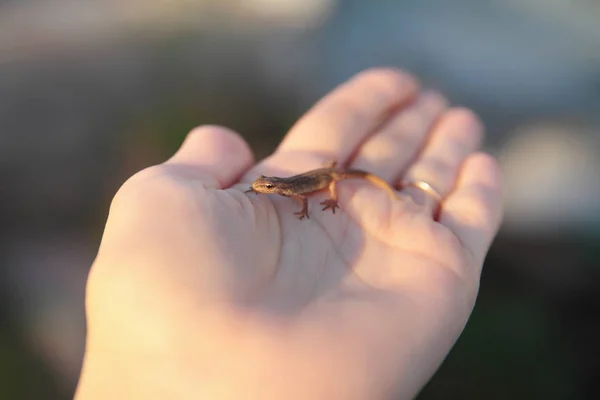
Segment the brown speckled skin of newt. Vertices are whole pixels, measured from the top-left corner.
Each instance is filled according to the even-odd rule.
[[[301,202],[303,208],[294,214],[299,216],[299,219],[309,218],[308,209],[308,201],[306,196],[329,187],[330,197],[319,204],[324,205],[323,211],[330,208],[335,215],[335,208],[339,208],[338,201],[337,182],[348,179],[363,179],[385,189],[395,198],[399,198],[395,190],[383,179],[375,175],[365,171],[353,169],[336,168],[337,162],[334,161],[329,163],[326,167],[313,170],[293,176],[284,178],[278,177],[267,177],[262,175],[253,182],[251,188],[245,192],[251,192],[269,194],[276,194],[287,197],[293,198]]]

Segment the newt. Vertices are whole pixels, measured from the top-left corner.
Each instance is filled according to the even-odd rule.
[[[244,193],[255,192],[253,193],[275,194],[296,199],[302,204],[302,209],[294,214],[299,216],[300,221],[305,217],[309,220],[307,195],[320,191],[328,187],[330,195],[330,197],[319,204],[324,205],[323,211],[329,209],[335,214],[336,208],[340,208],[338,204],[338,199],[337,182],[348,179],[364,179],[386,190],[396,198],[400,198],[396,192],[388,182],[376,175],[359,169],[353,169],[339,168],[336,161],[332,161],[324,167],[289,177],[269,177],[261,175],[254,181],[249,189]]]

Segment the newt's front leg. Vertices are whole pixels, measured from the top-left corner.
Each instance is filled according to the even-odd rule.
[[[329,185],[330,197],[330,198],[323,201],[319,204],[326,206],[321,210],[326,210],[331,207],[333,214],[335,214],[335,210],[336,208],[340,208],[338,204],[337,193],[337,185],[336,187],[337,182],[333,179]]]
[[[301,211],[293,213],[296,215],[298,215],[300,220],[304,218],[306,215],[307,219],[309,219],[308,208],[308,202],[306,196],[300,195],[292,195],[290,196],[302,203],[302,207]]]

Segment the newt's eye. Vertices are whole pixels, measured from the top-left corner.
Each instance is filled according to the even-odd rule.
[[[272,184],[267,184],[264,186],[268,189],[270,189],[274,187],[274,185]]]

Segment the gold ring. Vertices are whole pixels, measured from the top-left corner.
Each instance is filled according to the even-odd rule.
[[[425,181],[419,180],[417,181],[408,181],[403,184],[403,187],[407,187],[412,186],[420,189],[424,192],[435,199],[440,205],[442,201],[442,195],[436,190],[428,183]]]

